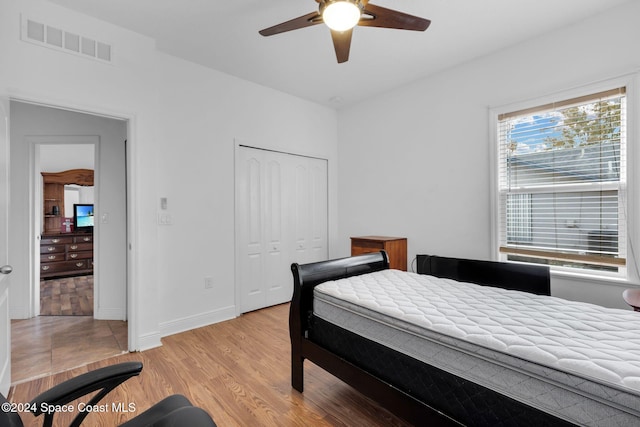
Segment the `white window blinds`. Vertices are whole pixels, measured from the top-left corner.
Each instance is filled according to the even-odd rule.
[[[625,87],[613,90],[500,115],[498,119],[499,205],[500,251],[506,259],[585,269],[616,271],[625,264],[626,236],[626,106]]]

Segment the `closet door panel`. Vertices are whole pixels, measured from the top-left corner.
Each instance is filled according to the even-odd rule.
[[[264,279],[266,283],[266,305],[268,306],[285,302],[290,300],[292,287],[287,278],[289,271],[287,263],[288,259],[287,255],[288,249],[283,227],[285,208],[284,203],[286,195],[283,188],[285,183],[284,176],[288,160],[285,156],[269,153],[266,171],[265,190],[265,215],[264,219],[267,247],[265,252],[266,268]]]
[[[309,259],[309,226],[310,222],[309,213],[309,176],[305,158],[297,159],[298,161],[294,168],[294,180],[292,184],[292,198],[293,206],[292,211],[294,215],[293,222],[295,249],[295,262],[301,263],[307,263]]]
[[[241,267],[238,272],[238,280],[241,292],[241,299],[240,304],[242,313],[265,306],[266,298],[262,281],[264,258],[264,233],[262,219],[264,215],[263,210],[263,160],[260,152],[254,153],[243,150],[241,161],[241,173],[239,181],[239,211],[238,220],[240,224],[239,251]]]
[[[309,168],[310,174],[309,185],[310,197],[310,201],[309,205],[310,209],[309,216],[310,220],[309,233],[310,247],[309,262],[313,262],[326,260],[328,256],[328,247],[327,243],[328,227],[327,174],[327,162],[319,159],[308,159],[311,164]]]

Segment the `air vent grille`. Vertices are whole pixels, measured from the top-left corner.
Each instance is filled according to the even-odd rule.
[[[65,52],[100,61],[109,63],[113,63],[113,49],[112,45],[92,38],[71,32],[43,23],[23,17],[22,22],[21,38],[23,41]]]

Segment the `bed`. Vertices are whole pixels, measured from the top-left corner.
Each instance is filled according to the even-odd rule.
[[[302,393],[304,387],[303,360],[309,360],[344,381],[404,419],[416,425],[515,425],[519,426],[566,425],[621,426],[640,425],[640,337],[640,316],[631,311],[608,309],[589,304],[567,301],[549,296],[549,270],[542,267],[421,255],[417,257],[418,274],[390,270],[386,252],[377,253],[301,265],[293,263],[294,293],[290,308],[291,367],[293,387]]]

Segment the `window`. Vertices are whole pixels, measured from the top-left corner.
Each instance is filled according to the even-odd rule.
[[[497,123],[498,153],[498,205],[499,251],[502,259],[591,271],[623,273],[626,263],[626,88],[612,90],[527,109],[499,114]]]

